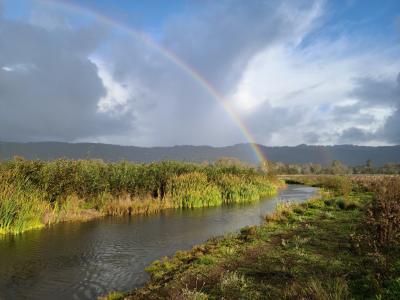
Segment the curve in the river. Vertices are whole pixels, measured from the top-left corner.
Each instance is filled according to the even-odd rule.
[[[294,185],[289,185],[287,189],[280,191],[279,195],[253,204],[227,206],[182,210],[167,210],[158,215],[117,218],[109,217],[81,223],[64,223],[55,225],[47,229],[28,232],[17,236],[6,236],[0,239],[0,299],[93,299],[112,290],[128,290],[143,284],[148,278],[144,268],[151,262],[161,257],[171,255],[178,250],[187,249],[212,237],[236,231],[244,226],[259,224],[265,214],[274,211],[277,203],[286,201],[301,202],[313,196],[316,190],[310,187]]]

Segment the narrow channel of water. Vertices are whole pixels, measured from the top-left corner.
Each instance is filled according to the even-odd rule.
[[[149,278],[143,269],[151,262],[161,257],[171,255],[178,250],[189,249],[194,245],[203,242],[212,237],[236,231],[244,226],[259,224],[264,215],[275,210],[277,203],[288,201],[299,202],[306,200],[316,193],[316,188],[294,185],[289,185],[287,189],[281,191],[278,196],[266,199],[254,204],[238,205],[182,210],[169,210],[153,216],[108,217],[82,223],[78,222],[58,224],[47,229],[28,232],[17,236],[0,237],[0,299],[93,299],[112,290],[129,290],[142,284]]]

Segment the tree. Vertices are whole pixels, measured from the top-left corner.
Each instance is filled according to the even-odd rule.
[[[369,169],[373,168],[372,160],[370,159],[369,158],[366,162],[366,167]]]
[[[317,174],[321,172],[322,170],[322,166],[319,164],[311,164],[311,171],[313,174]]]
[[[364,173],[370,173],[368,174],[374,173],[374,171],[373,164],[371,159],[368,159],[365,164],[365,169]]]
[[[215,165],[217,166],[226,167],[230,167],[234,166],[241,167],[251,167],[253,166],[248,163],[244,162],[235,157],[220,157],[215,161]]]
[[[331,166],[331,173],[334,174],[344,174],[348,173],[348,167],[342,163],[338,160],[333,160]]]

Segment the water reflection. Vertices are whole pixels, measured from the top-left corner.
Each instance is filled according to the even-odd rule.
[[[48,229],[33,231],[21,235],[3,237],[0,241],[0,299],[93,299],[112,290],[128,290],[142,284],[148,279],[144,269],[150,262],[163,256],[170,255],[181,249],[186,249],[211,237],[235,231],[244,226],[258,224],[266,213],[273,211],[278,203],[284,201],[302,202],[316,193],[314,188],[291,185],[286,189],[280,192],[279,196],[268,199],[255,204],[224,206],[220,207],[186,210],[167,210],[158,215],[127,217],[123,218],[109,217],[82,223],[67,223],[55,225]]]

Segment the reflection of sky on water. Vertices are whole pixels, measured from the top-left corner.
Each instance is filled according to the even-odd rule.
[[[189,249],[192,245],[200,243],[211,237],[233,232],[247,225],[259,224],[265,214],[274,210],[279,202],[292,202],[303,201],[313,195],[315,191],[313,188],[292,185],[280,192],[279,196],[267,199],[258,203],[183,210],[167,210],[158,215],[126,217],[122,218],[110,217],[82,223],[76,222],[55,225],[48,229],[29,232],[18,236],[9,236],[0,240],[0,298],[11,299],[92,299],[111,290],[128,290],[143,283],[147,278],[144,268],[152,261],[181,249]]]

